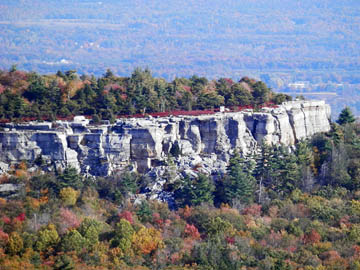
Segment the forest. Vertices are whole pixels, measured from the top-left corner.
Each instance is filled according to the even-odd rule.
[[[228,163],[226,174],[214,179],[193,169],[196,176],[181,174],[171,162],[179,155],[174,150],[168,158],[168,169],[164,171],[165,189],[172,197],[170,203],[145,198],[147,186],[151,178],[128,170],[106,177],[85,177],[72,168],[50,172],[27,169],[46,166],[41,158],[12,165],[9,172],[0,176],[1,185],[12,184],[19,188],[15,191],[0,191],[0,269],[82,269],[87,270],[124,269],[197,269],[201,270],[232,269],[286,270],[291,269],[317,270],[360,269],[360,127],[349,108],[344,108],[329,132],[301,141],[291,148],[280,145],[263,145],[260,151],[249,157],[235,152]],[[210,81],[203,77],[177,78],[171,82],[153,77],[149,70],[136,69],[129,77],[117,77],[109,70],[100,78],[83,75],[79,77],[74,70],[48,75],[20,71],[14,65],[9,71],[0,71],[0,111],[2,120],[21,121],[33,116],[38,119],[49,116],[51,120],[74,114],[86,114],[94,118],[112,120],[120,114],[142,114],[177,109],[187,110],[215,108],[220,105],[233,106],[252,106],[256,109],[267,102],[275,104],[291,99],[286,95],[273,93],[264,83],[248,78],[243,78],[237,82],[225,78]]]
[[[227,78],[209,81],[206,77],[193,76],[189,78],[177,78],[168,83],[165,79],[153,77],[149,69],[136,68],[130,77],[119,77],[114,75],[112,71],[108,69],[103,76],[99,77],[84,75],[78,76],[75,70],[71,70],[49,75],[41,75],[34,72],[20,71],[13,65],[8,71],[4,70],[0,71],[0,119],[12,121],[22,121],[26,118],[55,120],[59,117],[67,118],[76,115],[85,115],[91,117],[96,121],[105,120],[115,121],[117,117],[121,116],[178,110],[190,111],[195,110],[215,109],[224,106],[230,107],[243,106],[258,107],[264,104],[278,104],[291,99],[288,95],[275,93],[262,82],[246,77],[237,82]]]
[[[220,269],[264,269],[275,270],[302,269],[306,270],[343,269],[360,269],[360,127],[349,109],[345,108],[330,131],[297,143],[292,149],[281,145],[263,145],[262,150],[253,156],[245,157],[236,152],[229,161],[226,174],[215,180],[206,175],[188,176],[176,178],[176,168],[171,167],[171,159],[176,158],[176,153],[169,157],[169,168],[164,174],[166,191],[173,193],[174,204],[146,199],[135,199],[146,191],[147,177],[133,172],[125,172],[107,177],[84,177],[71,168],[51,173],[27,170],[34,165],[23,161],[12,165],[10,172],[0,178],[1,184],[16,184],[20,188],[17,192],[0,193],[0,269],[104,269]],[[42,160],[38,159],[33,162],[41,166]]]

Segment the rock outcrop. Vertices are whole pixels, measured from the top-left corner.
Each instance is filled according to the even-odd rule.
[[[259,112],[248,110],[240,112],[227,112],[210,115],[118,120],[114,125],[90,126],[87,121],[77,118],[75,122],[8,124],[4,125],[0,134],[0,171],[10,164],[24,160],[31,161],[39,159],[58,168],[69,166],[75,167],[82,172],[92,175],[107,175],[122,170],[130,165],[139,172],[146,172],[163,166],[171,152],[180,155],[175,159],[176,167],[186,170],[197,166],[209,173],[224,170],[231,154],[235,149],[244,153],[252,153],[262,141],[271,144],[282,143],[288,145],[319,132],[325,132],[330,130],[330,107],[322,101],[296,101],[284,103],[276,108],[264,108]]]

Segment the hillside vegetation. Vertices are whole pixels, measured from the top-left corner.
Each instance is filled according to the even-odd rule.
[[[9,71],[0,71],[0,119],[5,119],[21,121],[23,117],[54,120],[58,117],[68,117],[72,115],[85,115],[94,117],[98,120],[103,119],[114,121],[116,116],[180,110],[190,111],[217,108],[224,105],[229,107],[234,106],[261,106],[267,103],[273,103],[278,104],[292,98],[286,95],[273,93],[263,82],[244,77],[239,82],[235,82],[230,79],[209,80],[203,77],[193,76],[189,78],[177,78],[170,82],[160,78],[155,78],[148,69],[137,69],[128,77],[117,77],[109,70],[101,77],[83,75],[79,77],[75,71],[71,70],[64,73],[60,71],[52,75],[42,75],[32,72],[17,71],[14,65]]]
[[[263,146],[262,151],[255,156],[245,157],[236,152],[230,160],[226,174],[215,181],[207,176],[200,174],[196,177],[188,175],[176,179],[176,169],[171,165],[173,157],[169,156],[168,169],[161,178],[166,179],[165,190],[175,198],[170,210],[166,203],[145,199],[133,201],[146,193],[146,186],[151,180],[143,175],[127,172],[105,178],[87,178],[78,174],[73,168],[47,173],[26,170],[34,165],[23,162],[13,165],[9,174],[1,176],[1,183],[16,184],[19,190],[15,192],[1,192],[0,205],[0,264],[3,269],[144,269],[220,269],[261,269],[352,270],[359,269],[360,261],[360,126],[355,121],[350,110],[346,107],[339,117],[338,124],[333,123],[331,131],[326,134],[319,134],[306,141],[299,142],[291,152],[284,146]],[[38,166],[45,166],[40,158],[35,161]]]

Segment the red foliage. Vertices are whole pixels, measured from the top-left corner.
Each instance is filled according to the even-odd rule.
[[[23,213],[19,214],[16,218],[15,216],[15,219],[21,222],[23,222],[25,219],[26,218],[25,213]]]
[[[170,219],[166,219],[164,222],[164,224],[167,228],[168,227],[171,225],[172,221]]]
[[[132,224],[133,224],[133,216],[132,212],[126,210],[124,211],[123,212],[119,214],[120,219],[122,219],[122,218],[126,220]]]
[[[360,256],[360,246],[358,245],[354,245],[353,248],[354,252],[353,256],[356,258],[359,258]]]
[[[225,239],[228,244],[234,244],[235,242],[235,237],[234,236],[232,237],[226,237]]]
[[[8,234],[4,232],[0,229],[0,245],[4,245],[8,242],[9,236]]]
[[[184,232],[186,236],[191,238],[194,239],[199,239],[200,237],[200,233],[199,233],[197,228],[194,225],[186,224]]]
[[[287,251],[291,253],[292,253],[296,252],[297,248],[298,247],[292,245],[288,247],[287,246]]]
[[[243,215],[260,216],[261,214],[261,210],[262,206],[257,204],[253,204],[243,210],[242,213]]]
[[[339,221],[339,225],[342,226],[342,225],[348,227],[349,227],[351,226],[351,222],[349,221],[350,217],[347,215],[343,216]]]
[[[5,216],[3,216],[2,219],[5,224],[10,224],[11,223],[11,219],[9,217]]]
[[[234,82],[231,78],[224,78],[225,82],[229,85],[227,86],[231,86],[235,83]]]
[[[266,240],[268,246],[275,247],[280,247],[283,236],[280,234],[282,233],[274,232],[272,229],[270,233],[267,237]]]
[[[121,90],[121,88],[118,84],[114,83],[112,84],[110,84],[106,85],[104,89],[109,92],[109,91],[113,90],[114,91]]]
[[[183,85],[182,86],[182,87],[185,91],[190,92],[191,92],[191,87]]]
[[[158,226],[162,226],[164,222],[163,219],[160,218],[160,214],[158,213],[153,213],[153,222],[157,224]]]
[[[68,230],[74,229],[80,226],[80,222],[81,223],[77,216],[70,210],[66,208],[61,208],[60,211],[60,217],[61,221],[60,228],[60,233],[64,233]]]
[[[311,244],[320,242],[321,238],[320,234],[314,229],[309,233],[308,233],[303,236],[303,240],[305,244]]]

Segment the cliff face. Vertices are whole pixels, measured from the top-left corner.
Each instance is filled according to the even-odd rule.
[[[186,170],[198,166],[208,173],[225,169],[228,160],[234,149],[246,153],[254,151],[259,143],[263,141],[272,144],[282,143],[288,145],[319,132],[325,132],[330,130],[330,107],[322,101],[296,101],[285,103],[277,108],[265,108],[260,112],[249,111],[226,113],[219,113],[212,115],[173,117],[150,119],[130,119],[120,120],[114,125],[91,126],[87,124],[85,120],[68,123],[15,124],[7,124],[0,133],[0,173],[6,170],[9,164],[18,162],[22,160],[32,161],[41,156],[44,161],[61,168],[72,166],[86,173],[93,175],[107,175],[123,169],[132,164],[137,171],[144,172],[161,167],[167,159],[170,152],[180,152],[180,156],[174,160],[178,168]]]

